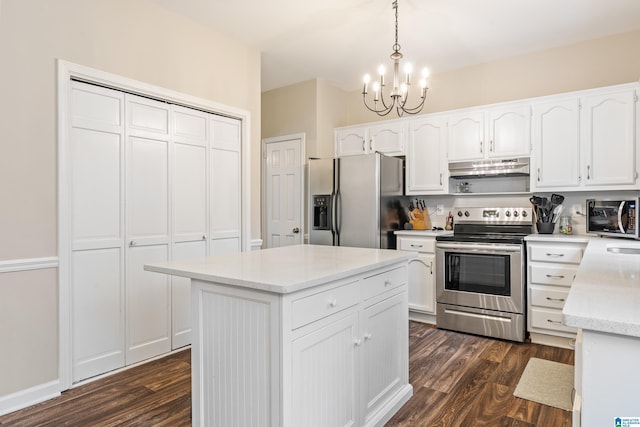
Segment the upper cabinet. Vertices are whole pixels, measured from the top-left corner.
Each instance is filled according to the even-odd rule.
[[[412,195],[439,194],[448,193],[448,166],[446,158],[446,136],[447,128],[445,118],[424,118],[414,119],[409,122],[408,139],[408,144],[406,156],[406,195]]]
[[[493,158],[526,157],[530,155],[530,128],[531,112],[529,104],[516,104],[485,109],[472,109],[464,113],[455,114],[450,116],[448,122],[449,153],[448,160],[453,161],[479,160]]]
[[[336,157],[341,157],[345,156],[378,152],[391,156],[400,156],[405,154],[405,122],[401,121],[389,121],[376,124],[371,124],[363,126],[348,127],[336,129],[336,135],[335,139],[336,147]]]
[[[616,87],[600,89],[583,93],[577,93],[571,97],[552,97],[533,104],[533,129],[532,133],[534,152],[532,163],[531,189],[543,191],[618,190],[633,190],[639,188],[637,166],[639,162],[636,144],[636,132],[638,120],[636,85],[624,85]]]

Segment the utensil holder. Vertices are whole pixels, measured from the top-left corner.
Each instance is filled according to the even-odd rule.
[[[545,222],[537,221],[536,223],[537,229],[539,234],[553,234],[555,227],[555,222]]]

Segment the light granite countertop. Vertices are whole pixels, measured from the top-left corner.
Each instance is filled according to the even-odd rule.
[[[563,321],[566,325],[589,330],[640,337],[640,254],[613,253],[608,251],[608,247],[640,248],[640,242],[620,239],[600,238],[590,238],[585,252],[563,309]]]
[[[284,247],[178,261],[148,264],[144,266],[145,270],[212,282],[282,294],[294,292],[308,288],[409,260],[417,256],[414,252],[380,249],[373,249],[311,245],[295,245]]]
[[[396,235],[409,236],[418,236],[435,237],[441,235],[448,235],[453,234],[453,231],[441,230],[397,230],[394,232]]]

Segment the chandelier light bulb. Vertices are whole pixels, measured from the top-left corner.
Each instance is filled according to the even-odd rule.
[[[364,84],[366,84],[370,83],[371,79],[371,76],[369,74],[365,74],[363,78],[363,79]]]
[[[412,64],[410,63],[406,63],[404,67],[404,70],[407,75],[411,74],[413,70]]]
[[[424,89],[427,87],[427,82],[425,78],[422,78],[420,81],[420,86],[423,90]]]
[[[382,64],[378,66],[378,74],[383,77],[386,71],[385,67]]]
[[[422,73],[421,74],[424,79],[426,79],[430,74],[430,73],[429,69],[425,67],[425,68],[422,69]]]

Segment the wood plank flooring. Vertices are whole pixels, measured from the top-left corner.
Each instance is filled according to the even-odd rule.
[[[414,388],[414,395],[388,423],[388,427],[410,426],[425,427],[489,426],[494,427],[571,427],[571,413],[514,397],[513,392],[529,358],[536,357],[570,364],[574,364],[573,351],[531,344],[519,344],[441,330],[420,323],[410,322],[410,381]],[[59,397],[0,417],[0,426],[24,427],[41,426],[159,426],[173,427],[190,426],[191,387],[190,382],[190,351],[186,350],[166,357],[66,391]]]

